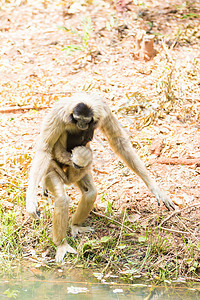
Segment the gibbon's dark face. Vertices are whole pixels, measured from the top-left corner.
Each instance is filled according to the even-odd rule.
[[[93,121],[93,113],[92,109],[85,104],[83,103],[78,103],[80,104],[76,105],[74,109],[72,114],[71,115],[71,119],[72,123],[75,123],[78,128],[78,129],[83,130],[87,130],[89,126]]]

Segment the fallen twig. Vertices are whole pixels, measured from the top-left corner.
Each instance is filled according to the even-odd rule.
[[[181,213],[182,211],[198,206],[200,206],[200,203],[195,203],[197,204],[193,204],[184,208],[183,209],[174,211],[174,212],[161,222],[160,226],[159,224],[160,227],[171,218],[176,215]]]
[[[200,282],[200,278],[188,277],[183,278],[188,281],[195,281]]]
[[[170,231],[182,234],[192,234],[190,232],[186,232],[173,229],[163,227],[159,227],[162,229],[168,231]]]
[[[12,107],[5,107],[0,109],[0,113],[15,113],[22,112],[28,110],[41,110],[49,108],[49,106],[42,106],[38,107],[32,106],[14,106]]]
[[[92,211],[93,214],[103,218],[109,219],[108,220],[113,222],[121,226],[122,226],[122,223],[117,221],[113,219],[108,217],[105,215]],[[129,227],[123,224],[123,227],[134,233],[136,232]]]
[[[194,234],[183,222],[183,221],[176,216],[176,218],[181,224],[188,232],[189,233],[193,236],[193,238],[197,240],[198,241],[199,240]]]
[[[17,186],[14,184],[10,182],[0,182],[0,185],[4,186],[5,185],[10,185],[16,188],[21,189],[25,189],[28,187],[24,186]]]
[[[193,165],[200,166],[200,159],[198,158],[189,159],[185,158],[172,158],[162,157],[155,160],[156,163],[164,164],[177,165],[181,164],[179,165]]]

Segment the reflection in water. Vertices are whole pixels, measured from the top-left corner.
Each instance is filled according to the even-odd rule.
[[[139,284],[136,282],[132,284],[126,284],[114,282],[106,282],[102,283],[101,280],[96,279],[93,273],[81,269],[71,270],[67,272],[60,268],[46,272],[42,272],[38,269],[33,268],[28,271],[19,272],[15,277],[10,279],[4,277],[0,279],[0,299],[18,299],[23,300],[36,299],[40,300],[53,299],[57,296],[59,300],[68,299],[80,300],[91,299],[97,300],[104,299],[128,299],[126,298],[137,300],[143,299],[147,300],[154,299],[171,299],[176,300],[180,299],[189,300],[200,299],[200,286],[196,285],[190,286],[177,286],[172,287],[158,286],[151,285],[150,281],[145,284]]]

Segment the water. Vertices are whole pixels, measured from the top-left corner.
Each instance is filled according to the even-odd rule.
[[[177,284],[172,287],[166,286],[164,284],[161,286],[155,286],[149,281],[143,284],[137,282],[130,284],[119,283],[119,277],[118,279],[110,277],[103,282],[97,278],[99,274],[89,271],[80,269],[64,271],[64,270],[60,268],[43,272],[39,269],[35,268],[31,268],[24,271],[19,271],[13,278],[5,277],[5,276],[0,279],[0,299],[16,299],[25,300],[34,299],[41,300],[58,298],[60,300],[66,299],[71,300],[81,300],[120,299],[148,300],[153,299],[171,299],[176,300],[180,299],[189,300],[200,299],[200,285],[195,284],[191,284],[188,286]]]

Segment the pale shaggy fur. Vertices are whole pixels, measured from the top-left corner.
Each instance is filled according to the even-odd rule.
[[[161,191],[155,181],[149,176],[144,164],[136,153],[120,124],[114,116],[106,103],[100,96],[94,94],[80,93],[71,97],[65,98],[55,104],[44,119],[35,155],[32,164],[26,198],[26,204],[27,210],[32,217],[37,217],[37,188],[42,178],[47,188],[52,192],[55,197],[55,205],[53,223],[53,238],[54,242],[58,247],[56,257],[56,261],[61,261],[66,252],[76,252],[66,242],[62,243],[66,236],[68,216],[69,197],[65,194],[64,184],[68,184],[75,183],[81,192],[82,196],[77,209],[72,219],[72,234],[75,235],[80,232],[88,231],[89,228],[80,227],[81,223],[86,219],[92,208],[97,194],[90,171],[90,167],[91,163],[86,160],[84,168],[78,170],[73,167],[73,156],[66,151],[67,136],[69,132],[72,133],[79,130],[75,124],[71,123],[69,117],[76,105],[82,102],[88,105],[94,112],[94,120],[98,122],[98,126],[107,138],[111,147],[121,158],[127,165],[132,170],[140,176],[155,196],[160,205],[160,199],[168,209],[175,206],[167,195]],[[60,167],[61,174],[51,165],[57,161],[67,166],[64,171]],[[82,158],[75,155],[74,159],[80,161]]]
[[[91,149],[88,148],[83,146],[78,146],[80,147],[75,147],[72,151],[72,162],[78,166],[82,168],[86,167],[88,165],[92,162],[92,153]]]

